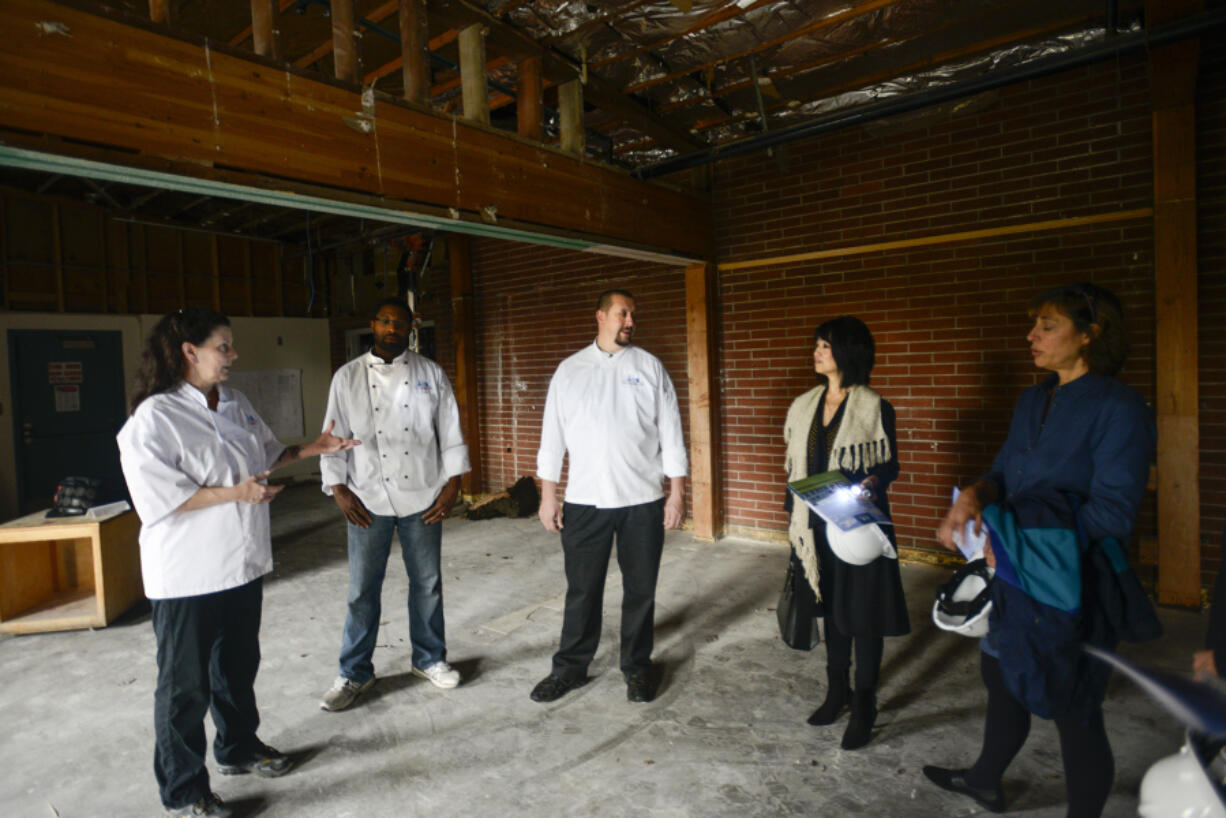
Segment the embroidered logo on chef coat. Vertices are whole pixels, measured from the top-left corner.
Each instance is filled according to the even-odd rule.
[[[633,375],[628,375],[625,379],[625,383],[630,386],[643,386],[643,381],[639,376]]]
[[[430,392],[432,388],[430,382],[422,380],[418,380],[416,383],[416,390],[423,392]]]
[[[252,415],[247,413],[246,418],[249,425],[255,425],[257,419]]]

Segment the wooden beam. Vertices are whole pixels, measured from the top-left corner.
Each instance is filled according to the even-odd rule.
[[[583,86],[579,79],[575,79],[558,86],[559,108],[559,124],[561,148],[564,152],[583,156],[585,149]]]
[[[712,264],[696,264],[686,268],[686,302],[690,455],[690,481],[694,535],[702,539],[717,539],[723,532],[723,501],[719,478],[720,448],[717,368],[715,358],[717,348],[718,316],[716,309],[718,294],[717,268]]]
[[[520,136],[539,142],[543,137],[543,92],[540,57],[530,57],[520,61],[518,68],[518,77],[516,93],[517,115],[517,129]]]
[[[783,44],[791,40],[825,30],[852,19],[878,11],[886,7],[900,3],[902,0],[862,0],[827,16],[824,16],[809,24],[797,27],[787,33],[765,41],[754,41],[754,46],[729,55],[722,55],[718,58],[699,65],[692,65],[680,70],[634,85],[635,90],[677,80],[682,77],[732,62]],[[616,61],[618,56],[591,63],[591,67],[598,68]]]
[[[456,377],[454,388],[459,407],[464,438],[468,446],[471,469],[462,479],[462,492],[469,497],[483,492],[482,453],[476,370],[473,292],[470,240],[467,236],[451,235],[447,237],[450,276],[452,331],[456,364]]]
[[[582,69],[564,54],[542,46],[515,27],[509,25],[468,0],[432,0],[430,7],[432,25],[462,28],[477,22],[483,23],[489,31],[487,38],[489,48],[514,60],[535,56],[542,56],[542,77],[558,85],[580,76]],[[622,88],[599,78],[593,73],[587,73],[585,85],[585,96],[589,104],[623,120],[629,125],[655,139],[658,144],[681,151],[691,151],[707,146],[687,131],[663,120],[642,103],[625,95]]]
[[[356,82],[358,75],[358,55],[356,43],[354,0],[331,0],[332,49],[334,62],[334,74],[339,81]]]
[[[276,34],[277,0],[250,0],[251,9],[253,49],[257,54],[274,58],[279,58]]]
[[[308,67],[333,51],[334,41],[330,39],[323,42],[303,56],[295,60],[293,64],[299,67]],[[378,7],[370,11],[365,15],[364,19],[373,23],[378,23],[397,12],[399,0],[389,0]],[[283,12],[286,8],[286,0],[281,0]],[[399,68],[401,64],[398,57],[395,68]],[[298,0],[288,0],[291,5]]]
[[[404,63],[403,56],[397,57],[365,74],[363,78],[363,84],[370,85],[379,79],[403,68]],[[458,35],[455,30],[448,30],[429,40],[426,49],[427,53],[435,51],[455,41]],[[427,83],[430,81],[427,74]]]
[[[922,33],[873,39],[858,46],[770,70],[762,75],[773,83],[783,100],[767,110],[783,108],[790,99],[815,99],[835,94],[849,87],[858,88],[893,77],[920,72],[942,63],[960,59],[1022,40],[1047,36],[1064,30],[1083,26],[1097,19],[1102,4],[1097,0],[1068,0],[1055,7],[1052,0],[1015,0],[1007,5],[987,7],[972,0],[963,0],[945,11],[946,18],[937,26]],[[658,112],[664,114],[701,104],[712,98],[753,91],[752,78],[740,77],[711,88],[710,96],[694,95],[659,107]],[[655,85],[655,79],[627,86],[628,93]]]
[[[768,266],[774,266],[888,250],[895,250],[939,244],[967,241],[1031,232],[1041,232],[1090,225],[1147,218],[1155,214],[1152,208],[1141,208],[1133,210],[1110,212],[1085,216],[1009,225],[899,240],[833,248],[796,254],[755,259],[719,264],[720,271],[728,271]]]
[[[485,37],[488,30],[479,23],[465,27],[459,31],[459,46],[464,118],[487,125],[490,121],[488,90],[485,69],[486,64]]]
[[[229,39],[228,42],[231,46],[239,46],[247,40],[252,38],[253,34],[252,27],[247,27]],[[279,12],[285,12],[299,0],[277,0],[277,5]]]
[[[345,192],[388,200],[389,206],[458,211],[461,218],[473,218],[489,205],[497,205],[499,222],[601,238],[611,244],[624,243],[702,257],[710,231],[708,211],[702,198],[596,164],[580,162],[554,150],[376,94],[370,116],[379,127],[362,129],[362,102],[355,90],[256,60],[247,52],[182,36],[173,37],[45,0],[9,0],[5,10],[10,36],[0,54],[0,129],[6,129],[5,141],[46,151],[21,134],[40,133],[69,138],[53,149],[82,158],[106,153],[109,162],[273,188],[271,176],[313,187],[342,199]],[[36,22],[49,19],[65,22],[74,37],[39,37]],[[584,202],[584,208],[557,207],[559,200]]]
[[[425,0],[399,0],[399,24],[402,55],[404,98],[412,103],[429,104],[430,73],[426,58],[428,38],[428,20]]]
[[[675,41],[692,35],[718,24],[741,16],[756,10],[762,6],[773,3],[777,0],[755,0],[747,3],[737,2],[711,11],[692,24],[648,44],[635,47],[589,64],[593,68],[597,68],[628,59],[641,54],[659,49]]]
[[[1156,385],[1158,504],[1158,602],[1196,608],[1201,604],[1201,551],[1199,469],[1198,355],[1196,132],[1195,91],[1199,58],[1199,41],[1192,39],[1150,49],[1153,102],[1154,232],[1154,272],[1156,317],[1155,354]]]

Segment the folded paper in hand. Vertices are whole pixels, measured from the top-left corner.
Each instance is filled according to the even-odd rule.
[[[982,558],[984,554],[984,547],[988,541],[988,530],[986,525],[982,526],[980,530],[976,532],[977,523],[976,519],[969,519],[961,530],[954,530],[952,537],[955,544],[968,562]],[[956,502],[960,493],[959,489],[954,487],[952,501]]]

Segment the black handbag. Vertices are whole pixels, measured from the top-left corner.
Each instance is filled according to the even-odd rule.
[[[803,567],[793,551],[792,553],[776,610],[781,639],[791,648],[809,651],[821,642],[817,619],[822,613],[815,595],[804,574]]]

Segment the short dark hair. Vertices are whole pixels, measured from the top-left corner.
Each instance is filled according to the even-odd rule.
[[[374,321],[377,317],[379,312],[383,307],[388,306],[396,307],[404,311],[408,316],[410,324],[414,318],[413,311],[404,299],[397,297],[388,297],[379,301],[374,307],[370,316],[370,320]]]
[[[611,307],[613,296],[619,295],[634,302],[635,296],[627,290],[623,289],[610,289],[601,293],[598,299],[598,311],[606,312]]]
[[[1029,312],[1032,317],[1044,306],[1050,305],[1072,320],[1075,329],[1086,334],[1090,340],[1081,355],[1091,371],[1097,374],[1111,376],[1119,372],[1128,356],[1129,348],[1128,333],[1121,302],[1112,291],[1089,282],[1081,282],[1049,289],[1031,299]]]
[[[230,320],[222,313],[204,307],[188,307],[165,315],[154,326],[144,344],[130,408],[134,412],[139,404],[152,395],[170,391],[183,382],[187,369],[182,349],[184,342],[197,346],[203,345],[219,327],[230,326]]]
[[[843,386],[867,385],[875,362],[875,343],[871,333],[863,321],[853,316],[843,315],[826,321],[819,325],[814,334],[814,344],[820,339],[830,344],[835,363],[841,373]]]

